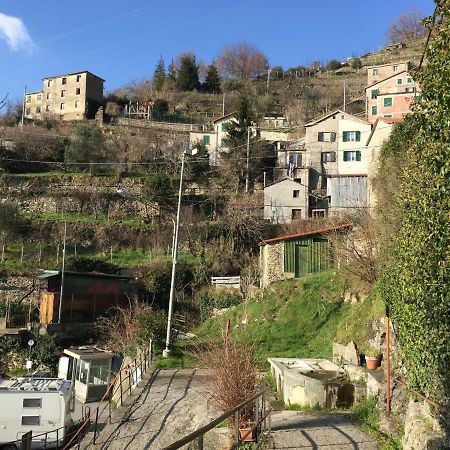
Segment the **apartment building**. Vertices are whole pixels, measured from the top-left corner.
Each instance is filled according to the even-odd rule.
[[[370,86],[378,82],[386,79],[401,72],[410,70],[412,66],[410,61],[401,62],[389,63],[379,65],[367,66],[367,86]]]
[[[103,99],[103,86],[104,80],[88,71],[83,71],[43,78],[43,87],[42,91],[32,92],[26,94],[25,99],[25,117],[29,119],[42,119],[46,116],[52,116],[62,120],[70,121],[88,119],[94,118],[98,108],[102,105]]]

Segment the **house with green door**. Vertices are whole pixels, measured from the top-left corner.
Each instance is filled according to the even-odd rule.
[[[308,274],[319,272],[335,266],[337,262],[332,247],[332,238],[336,237],[336,234],[344,235],[349,233],[352,228],[351,223],[337,226],[323,228],[305,232],[300,234],[288,235],[265,240],[260,243],[260,255],[261,287],[265,287],[274,281],[292,278],[299,278]]]

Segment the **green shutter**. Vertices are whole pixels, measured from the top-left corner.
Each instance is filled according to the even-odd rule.
[[[356,141],[360,141],[361,139],[361,131],[356,131]]]
[[[390,97],[386,97],[385,99],[384,97],[384,101],[383,103],[384,107],[391,107],[393,103],[392,98]]]
[[[361,152],[362,151],[358,150],[356,152],[356,161],[361,161]]]
[[[348,133],[349,132],[345,131],[343,133],[343,142],[348,142]]]
[[[377,115],[377,106],[372,106],[371,113],[373,115]]]
[[[349,153],[348,151],[344,151],[343,156],[343,161],[349,161]]]
[[[208,145],[210,144],[210,136],[206,135],[203,135],[203,144]]]
[[[376,99],[378,95],[378,89],[373,89],[375,90],[371,90],[371,97],[372,99]]]

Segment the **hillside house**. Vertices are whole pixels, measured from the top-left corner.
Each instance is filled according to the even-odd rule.
[[[210,156],[210,163],[213,165],[217,165],[220,159],[220,153],[227,150],[225,140],[227,137],[227,133],[225,129],[227,123],[236,122],[235,112],[223,116],[213,121],[213,130],[209,131],[190,131],[190,142],[191,146],[200,143],[204,144]]]
[[[25,98],[25,117],[29,119],[42,119],[47,116],[52,116],[66,121],[90,119],[94,118],[98,108],[102,105],[103,99],[103,86],[104,80],[88,71],[83,71],[43,78],[43,88],[41,91],[26,93]]]
[[[367,138],[371,131],[371,125],[366,121],[340,110],[337,110],[304,125],[306,129],[305,144],[305,165],[310,171],[309,181],[310,199],[310,216],[334,214],[345,212],[353,208],[367,207],[367,180],[368,168],[371,162],[371,155],[367,150],[365,144]]]
[[[130,277],[93,272],[87,273],[64,271],[64,279],[63,300],[61,310],[61,323],[80,323],[93,322],[98,317],[106,313],[109,308],[116,306],[128,306],[131,299],[136,298],[139,292],[138,286],[135,280]],[[35,277],[46,284],[40,293],[39,302],[40,324],[45,325],[58,323],[61,282],[61,270],[47,270]]]
[[[388,63],[377,65],[367,66],[367,86],[369,86],[377,83],[401,72],[411,70],[412,66],[410,61],[405,61],[399,62]]]
[[[265,287],[274,281],[292,278],[299,278],[308,274],[322,271],[335,266],[337,262],[331,251],[331,237],[340,234],[348,233],[352,227],[351,223],[335,227],[329,227],[293,235],[277,237],[272,239],[265,240],[260,243],[260,255],[261,287]]]
[[[304,179],[296,178],[286,178],[276,182],[264,188],[264,219],[268,220],[272,223],[289,223],[296,220],[309,218],[309,209],[308,195],[309,197],[307,170],[304,170]]]
[[[406,70],[397,73],[366,87],[366,110],[368,121],[374,123],[378,118],[397,119],[401,119],[410,112],[413,100],[420,94],[421,90],[419,86],[415,83],[410,73]]]

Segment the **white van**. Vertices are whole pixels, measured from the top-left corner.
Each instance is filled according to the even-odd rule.
[[[73,403],[73,391],[71,381],[52,378],[30,378],[20,377],[10,379],[0,380],[0,448],[6,443],[20,440],[25,433],[32,431],[32,448],[55,447],[63,442],[72,425],[71,410]]]

